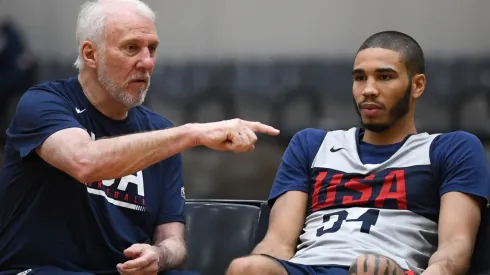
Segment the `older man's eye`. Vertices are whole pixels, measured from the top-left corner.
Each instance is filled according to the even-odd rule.
[[[152,54],[153,53],[156,51],[157,47],[156,45],[153,45],[149,46],[149,50]]]
[[[126,50],[130,52],[134,52],[138,50],[138,47],[135,45],[128,45],[127,47],[126,45]]]

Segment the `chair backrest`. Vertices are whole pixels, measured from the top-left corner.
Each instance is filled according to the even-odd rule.
[[[482,220],[475,247],[472,259],[471,270],[467,273],[471,275],[484,274],[490,274],[490,207],[487,207],[482,216]]]
[[[250,254],[255,245],[257,240],[264,231],[259,230],[259,221],[261,218],[261,206],[260,202],[232,201],[218,201],[207,200],[203,201],[189,201],[186,203],[187,221],[187,240],[189,252],[186,269],[205,275],[224,274],[227,268],[233,259]]]

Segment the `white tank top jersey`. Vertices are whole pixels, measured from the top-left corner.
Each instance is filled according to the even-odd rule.
[[[342,130],[326,132],[317,153],[310,156],[312,160],[308,178],[309,193],[308,212],[297,250],[290,262],[308,265],[331,266],[350,266],[359,255],[373,253],[391,258],[403,268],[419,274],[426,268],[430,257],[437,250],[438,224],[441,190],[441,181],[439,173],[431,163],[431,154],[433,141],[442,135],[422,133],[409,136],[394,154],[379,164],[363,164],[358,152],[358,139],[359,129],[353,128],[347,131]],[[476,194],[487,199],[489,191],[488,171],[483,171],[484,178],[479,183],[481,188]],[[271,199],[280,196],[274,190],[274,184]],[[275,184],[281,176],[281,167]],[[282,177],[290,181],[291,176]]]

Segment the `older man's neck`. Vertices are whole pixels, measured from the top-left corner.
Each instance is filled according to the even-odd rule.
[[[97,77],[90,72],[86,71],[83,71],[79,73],[78,79],[82,87],[83,91],[87,98],[94,107],[101,113],[107,117],[116,120],[122,120],[126,118],[128,114],[128,108],[123,104],[119,102],[112,98],[108,92],[103,89],[103,88],[97,80]]]

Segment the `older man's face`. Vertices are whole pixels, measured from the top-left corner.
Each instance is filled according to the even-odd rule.
[[[105,42],[102,49],[102,54],[99,58],[97,66],[97,70],[98,80],[111,96],[125,105],[130,108],[142,104],[150,85],[150,79],[156,60],[156,51],[158,44],[158,37],[154,23],[148,18],[140,15],[133,11],[130,11],[121,13],[108,15],[107,20]]]

